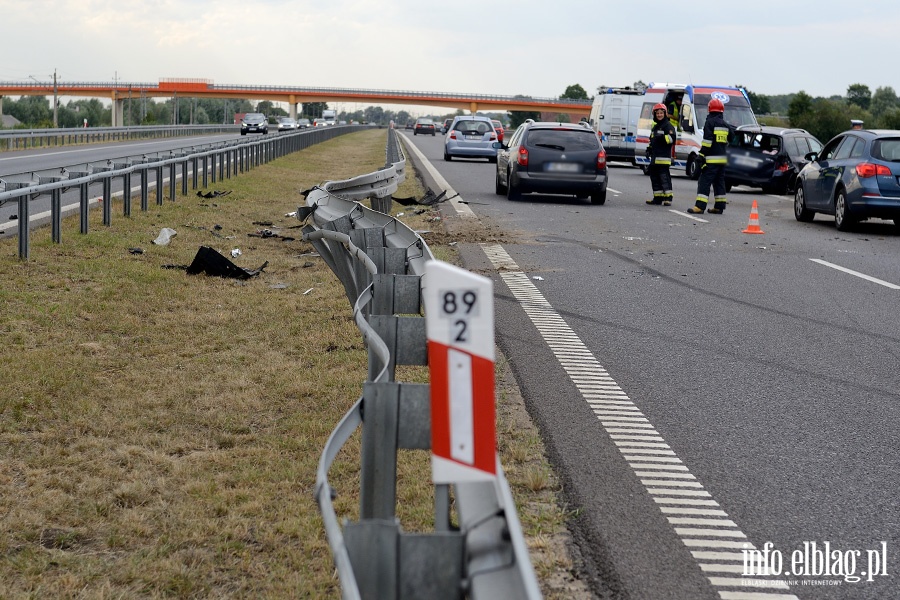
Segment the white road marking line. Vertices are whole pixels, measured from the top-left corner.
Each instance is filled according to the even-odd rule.
[[[695,216],[682,210],[674,209],[669,209],[669,212],[676,214],[682,217],[691,219],[700,222],[704,223],[708,223],[709,221]]]
[[[741,530],[717,530],[702,528],[675,528],[676,533],[682,536],[689,536],[693,535],[704,536],[729,537],[746,538],[746,536]]]
[[[504,281],[580,393],[633,471],[686,546],[719,549],[752,548],[748,543],[704,538],[734,538],[746,540],[746,536],[682,463],[655,428],[587,348],[501,246],[496,244],[481,246]],[[696,560],[723,560],[744,562],[744,552],[690,551]],[[707,577],[713,586],[753,588],[755,581],[729,577]],[[706,222],[686,213],[678,213],[696,220]],[[773,596],[786,600],[794,596],[782,595]]]
[[[755,546],[745,541],[744,542],[736,541],[699,539],[687,539],[682,540],[685,545],[691,547],[711,547],[720,548],[741,549],[756,550]]]
[[[893,284],[885,281],[844,267],[819,259],[810,259],[811,261],[822,265],[860,278],[886,287],[890,289],[900,290],[900,285]]]

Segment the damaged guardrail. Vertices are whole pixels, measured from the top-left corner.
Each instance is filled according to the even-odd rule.
[[[50,212],[51,234],[54,242],[61,243],[62,197],[69,189],[78,190],[78,209],[80,216],[80,233],[88,234],[88,216],[91,202],[90,187],[96,185],[102,186],[102,193],[99,199],[103,212],[103,225],[112,225],[112,190],[114,181],[120,180],[123,192],[123,216],[128,217],[131,213],[132,194],[139,194],[141,211],[148,211],[150,190],[155,190],[156,205],[164,204],[164,187],[168,183],[168,199],[175,201],[179,180],[181,195],[188,195],[189,180],[192,189],[197,190],[200,179],[204,188],[212,183],[232,177],[275,159],[355,130],[350,127],[328,127],[304,130],[295,133],[264,137],[255,141],[245,140],[227,142],[196,151],[171,152],[168,157],[111,159],[99,164],[90,164],[63,170],[55,175],[39,175],[36,181],[19,182],[0,179],[0,205],[10,201],[18,202],[17,226],[19,258],[27,260],[30,256],[31,201],[42,195],[50,195]],[[132,189],[132,178],[136,178],[139,184]]]
[[[435,257],[422,238],[397,219],[349,199],[367,196],[378,200],[394,192],[405,169],[397,165],[405,162],[394,130],[388,130],[388,164],[378,172],[339,182],[330,182],[306,192],[306,206],[298,208],[298,218],[307,223],[302,230],[343,285],[369,353],[368,377],[361,395],[330,435],[322,454],[317,472],[315,493],[345,600],[408,600],[426,598],[437,600],[516,598],[535,599],[542,597],[530,560],[510,489],[498,460],[494,479],[452,484],[457,527],[451,526],[451,485],[436,485],[434,531],[429,533],[405,533],[396,517],[397,489],[397,453],[399,449],[431,449],[430,384],[395,382],[396,365],[428,365],[423,292],[431,282],[424,281],[425,265]],[[332,500],[336,493],[328,481],[328,472],[341,448],[359,426],[362,430],[359,520],[340,525]]]

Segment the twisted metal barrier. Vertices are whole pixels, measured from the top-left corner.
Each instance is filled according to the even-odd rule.
[[[394,130],[388,130],[387,165],[377,172],[315,188],[307,193],[306,206],[298,207],[298,218],[306,223],[303,232],[343,285],[369,353],[368,377],[361,395],[330,435],[318,464],[315,493],[345,600],[439,600],[516,598],[532,600],[542,596],[532,567],[510,490],[499,461],[495,480],[453,484],[457,526],[451,526],[450,485],[435,487],[435,518],[433,533],[405,533],[396,517],[398,449],[431,449],[430,384],[395,382],[395,366],[428,364],[422,297],[430,282],[425,281],[425,264],[435,258],[425,242],[403,223],[384,213],[366,207],[352,199],[388,197],[404,177],[405,161]],[[343,445],[362,426],[359,521],[341,524],[332,503],[336,493],[328,481],[328,471]]]
[[[80,233],[87,234],[89,230],[90,188],[99,184],[102,188],[101,202],[103,225],[112,225],[113,182],[121,180],[123,201],[123,217],[131,216],[132,193],[139,194],[141,211],[148,211],[150,190],[155,190],[156,205],[163,205],[166,183],[170,200],[175,200],[179,181],[181,195],[187,195],[189,182],[195,191],[201,181],[204,188],[220,180],[229,179],[262,164],[358,129],[350,126],[322,127],[253,140],[239,140],[220,143],[205,149],[189,149],[173,151],[164,157],[128,156],[67,169],[57,175],[37,175],[37,181],[24,182],[0,180],[0,205],[10,201],[18,202],[17,226],[18,254],[21,259],[30,259],[31,202],[44,194],[50,196],[50,218],[52,241],[61,244],[62,196],[69,190],[78,191],[78,209],[80,216]],[[137,179],[138,185],[132,189],[132,178]]]

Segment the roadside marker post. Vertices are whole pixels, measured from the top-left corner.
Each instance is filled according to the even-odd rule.
[[[434,484],[444,484],[491,480],[497,475],[495,412],[493,281],[437,259],[426,263],[423,290],[428,346],[431,394],[432,475]]]

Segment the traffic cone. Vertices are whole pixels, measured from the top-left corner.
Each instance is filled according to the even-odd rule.
[[[747,228],[743,230],[743,233],[752,234],[764,234],[759,225],[758,211],[757,200],[754,199],[752,205],[749,221]]]

